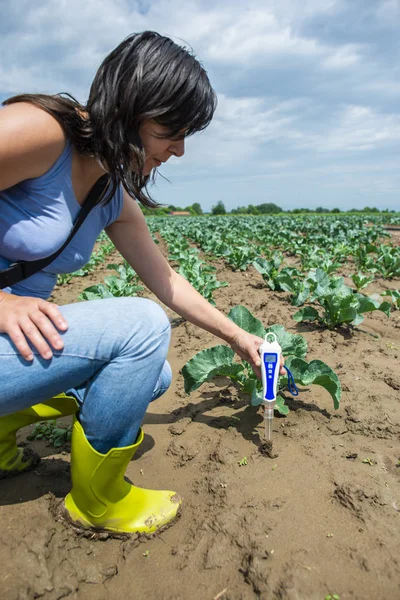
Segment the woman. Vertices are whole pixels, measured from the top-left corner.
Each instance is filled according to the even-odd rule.
[[[87,106],[61,96],[25,95],[9,99],[0,113],[0,270],[19,260],[33,260],[51,255],[67,238],[79,209],[92,185],[107,173],[112,184],[106,197],[97,204],[61,255],[50,266],[0,293],[0,472],[3,477],[20,473],[36,465],[37,457],[16,447],[16,430],[38,420],[75,413],[71,449],[72,488],[63,506],[68,519],[82,527],[121,532],[154,532],[172,522],[180,510],[181,499],[175,492],[144,490],[124,481],[124,470],[144,437],[140,425],[150,401],[161,395],[171,383],[171,371],[166,359],[170,335],[169,320],[158,304],[142,298],[107,299],[59,307],[47,301],[59,273],[74,272],[88,261],[98,235],[103,229],[146,285],[165,304],[185,318],[224,340],[259,373],[258,347],[263,340],[244,331],[204,300],[185,279],[172,270],[153,242],[136,199],[147,206],[156,206],[145,189],[156,168],[173,156],[183,156],[185,137],[209,126],[217,102],[204,69],[187,50],[154,32],[130,35],[104,60],[93,81]]]

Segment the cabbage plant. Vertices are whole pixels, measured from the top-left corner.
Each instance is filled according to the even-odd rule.
[[[289,280],[290,283],[301,276],[301,272],[294,267],[285,266],[280,270],[283,260],[283,254],[276,252],[272,255],[270,260],[260,257],[256,258],[253,263],[254,268],[261,274],[268,287],[272,290],[281,291],[292,291],[288,287],[287,283]]]
[[[353,282],[356,287],[357,292],[366,287],[371,283],[374,281],[374,276],[371,276],[365,275],[360,272],[356,274],[351,275],[351,278]]]
[[[248,244],[244,245],[236,245],[231,247],[229,254],[225,255],[227,263],[233,271],[239,270],[244,272],[257,256],[257,249]]]
[[[383,302],[356,292],[344,283],[343,277],[329,277],[323,272],[317,269],[314,275],[315,279],[318,283],[314,290],[312,295],[308,301],[317,303],[318,307],[308,306],[301,309],[293,315],[293,319],[297,322],[310,321],[315,321],[330,329],[344,325],[350,325],[355,326],[360,324],[364,319],[364,313],[376,310],[383,311],[389,318],[391,306],[389,302]]]
[[[306,341],[301,335],[288,333],[282,325],[274,325],[265,329],[261,321],[254,317],[248,309],[240,305],[233,308],[227,316],[235,323],[248,332],[263,338],[267,332],[272,332],[276,335],[285,359],[285,365],[290,369],[297,384],[306,386],[314,384],[324,387],[331,395],[335,410],[339,407],[341,395],[341,384],[335,372],[322,361],[316,359],[308,363],[305,359],[308,347]],[[262,383],[255,375],[249,363],[239,358],[229,346],[219,345],[200,352],[187,362],[182,370],[185,392],[189,394],[200,387],[203,383],[218,377],[226,377],[239,386],[240,390],[249,396],[252,405],[257,406],[262,404],[263,398]],[[284,415],[288,414],[289,409],[284,402],[284,398],[280,392],[277,398],[275,407],[278,412]],[[287,384],[287,377],[281,375],[279,384],[281,392]]]
[[[80,300],[89,300],[109,298],[120,297],[127,297],[136,296],[137,292],[141,291],[145,288],[139,285],[139,278],[134,270],[126,260],[123,264],[111,264],[106,268],[117,271],[118,275],[105,276],[103,284],[94,285],[84,289],[78,298]]]
[[[393,306],[394,310],[399,309],[400,309],[400,290],[386,290],[380,294],[382,295],[380,296],[389,296],[393,303],[392,307]]]
[[[179,274],[189,281],[194,288],[211,304],[215,306],[216,304],[213,298],[213,292],[217,289],[228,286],[228,282],[221,282],[216,279],[215,271],[216,271],[215,267],[206,263],[198,258],[198,251],[194,254],[188,254],[185,261],[182,261],[179,268]]]

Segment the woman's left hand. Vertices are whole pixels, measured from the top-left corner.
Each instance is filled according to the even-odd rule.
[[[259,349],[264,340],[259,337],[249,333],[244,330],[240,330],[234,337],[230,344],[231,348],[244,360],[250,363],[254,372],[260,380],[261,378],[261,358],[259,353]],[[283,367],[284,363],[284,359],[282,355],[281,362],[280,374],[285,376],[286,372]]]

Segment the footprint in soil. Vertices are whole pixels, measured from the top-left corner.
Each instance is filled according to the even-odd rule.
[[[278,457],[278,454],[274,454],[273,451],[273,446],[272,441],[265,441],[260,445],[258,449],[260,453],[261,454],[270,458],[273,459]]]

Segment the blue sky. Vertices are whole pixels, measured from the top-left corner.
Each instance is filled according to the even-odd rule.
[[[20,92],[56,93],[66,90],[84,102],[96,69],[109,51],[131,32],[152,29],[190,46],[206,68],[219,99],[218,109],[212,123],[206,131],[187,140],[185,157],[172,159],[160,170],[170,183],[159,177],[152,193],[159,202],[184,206],[197,202],[207,211],[221,199],[228,210],[243,205],[274,202],[286,209],[320,206],[345,209],[373,206],[400,210],[400,34],[400,0],[192,0],[14,0],[0,3],[0,100]]]

